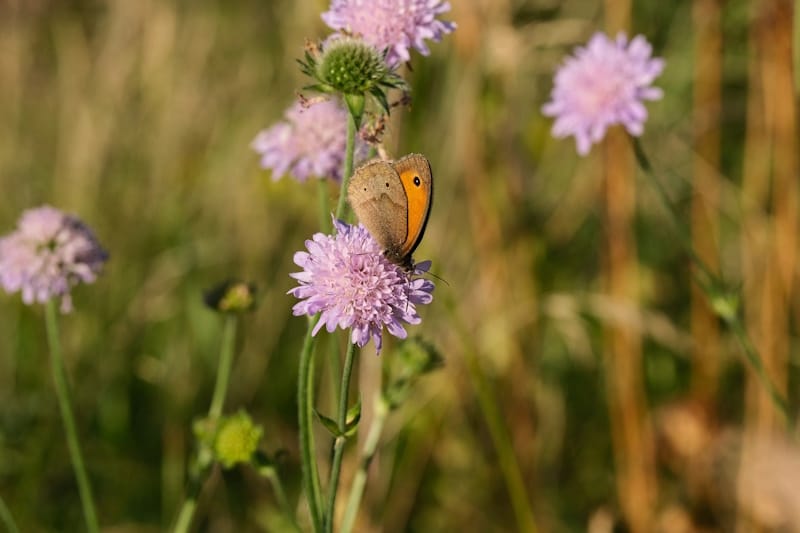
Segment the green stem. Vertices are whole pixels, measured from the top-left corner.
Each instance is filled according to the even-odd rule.
[[[325,532],[329,533],[333,532],[333,526],[335,507],[344,449],[347,439],[345,435],[347,428],[348,395],[353,366],[355,359],[356,347],[354,343],[349,342],[346,354],[341,383],[337,416],[337,425],[340,435],[334,440],[334,451],[328,487],[328,501],[325,519]]]
[[[328,185],[328,181],[324,179],[317,179],[318,187],[318,194],[319,216],[320,218],[319,222],[321,231],[325,233],[330,233],[331,229],[331,217],[329,201]]]
[[[209,450],[200,450],[194,455],[194,460],[189,471],[189,479],[186,490],[186,496],[174,524],[173,533],[185,533],[189,531],[197,506],[200,494],[214,463],[214,458]]]
[[[300,531],[300,530],[295,521],[293,513],[287,498],[281,481],[277,471],[274,467],[270,467],[263,470],[262,474],[268,479],[272,487],[279,505],[285,515],[295,531]]]
[[[700,272],[693,272],[694,278],[709,300],[710,306],[719,317],[723,319],[734,334],[742,349],[748,362],[753,368],[759,380],[769,395],[773,404],[782,413],[791,430],[794,426],[794,418],[791,414],[788,402],[768,375],[762,360],[750,339],[742,323],[738,310],[732,310],[724,306],[725,312],[721,312],[719,306],[714,305],[713,298],[719,296],[720,290],[727,290],[727,285],[721,277],[715,273],[704,263],[695,250],[686,227],[679,222],[682,218],[660,181],[656,177],[652,167],[638,139],[632,137],[632,143],[637,161],[655,187],[664,206],[671,214],[684,248]]]
[[[351,488],[341,528],[341,533],[349,533],[352,529],[365,490],[369,467],[375,455],[380,438],[389,410],[389,406],[384,397],[379,396],[376,402],[375,411],[370,429],[365,441],[359,468],[355,475]]]
[[[456,305],[452,297],[446,297],[444,304],[459,338],[465,339],[463,346],[466,364],[473,388],[477,394],[479,408],[488,427],[491,440],[496,452],[517,524],[517,530],[521,532],[535,533],[537,529],[533,510],[530,504],[522,474],[511,443],[509,430],[503,423],[504,418],[494,399],[494,393],[480,366],[479,356],[474,347],[475,343],[467,342],[473,336],[456,310]]]
[[[353,164],[355,144],[355,138],[357,130],[355,120],[352,114],[348,113],[346,144],[345,157],[340,192],[336,214],[336,219],[341,219],[344,215],[346,205],[347,189],[353,170]]]
[[[222,335],[222,339],[217,373],[215,386],[209,410],[209,418],[215,423],[222,414],[223,408],[230,379],[230,375],[232,367],[237,319],[236,314],[228,314],[225,319]]]
[[[700,271],[702,278],[695,273],[695,275],[698,281],[704,289],[712,285],[718,277],[713,272],[696,252],[692,243],[691,236],[687,227],[679,222],[683,219],[677,208],[670,198],[664,186],[656,176],[638,138],[634,137],[629,137],[631,138],[636,159],[642,169],[653,185],[663,206],[667,209],[671,215],[679,238],[683,247],[689,255],[692,261]]]
[[[337,423],[339,431],[343,433],[346,431],[346,426],[347,420],[349,387],[356,354],[356,345],[353,343],[349,343],[345,358],[345,361],[341,381],[339,401],[337,416]]]
[[[337,336],[331,336],[329,339],[328,346],[330,383],[331,395],[330,403],[333,405],[337,403],[340,393],[341,378],[340,378],[342,370],[341,366],[340,347],[337,341]]]
[[[231,314],[226,316],[223,330],[215,386],[209,410],[208,417],[213,424],[217,424],[222,414],[232,367],[237,323],[237,315]],[[195,457],[195,461],[190,470],[189,480],[185,498],[175,523],[174,533],[184,533],[189,530],[196,510],[199,496],[208,474],[211,470],[212,458],[208,457],[203,458]]]
[[[45,306],[47,336],[50,349],[52,373],[70,455],[77,482],[87,528],[90,533],[98,532],[98,524],[92,492],[88,476],[86,472],[78,440],[74,416],[69,397],[69,388],[59,340],[57,313],[54,301],[50,299]]]
[[[787,400],[781,393],[769,376],[757,351],[750,340],[742,323],[737,314],[726,318],[726,322],[736,337],[742,348],[746,358],[753,368],[758,378],[769,395],[773,403],[780,411],[784,417],[789,427],[791,433],[793,434],[794,420],[791,414]]]
[[[316,316],[309,319],[308,328],[300,356],[298,379],[298,418],[300,438],[300,450],[303,485],[306,493],[314,531],[318,532],[322,531],[323,519],[321,501],[321,491],[314,450],[313,422],[314,412],[314,373],[313,356],[314,338],[311,333],[319,318]]]
[[[490,385],[481,368],[476,354],[468,350],[464,358],[476,393],[480,407],[488,426],[491,438],[497,454],[500,467],[505,479],[519,531],[536,532],[536,527],[533,512],[528,502],[527,492],[514,451],[511,444],[508,429],[503,423],[503,418],[490,389]]]
[[[17,526],[10,511],[1,497],[0,499],[0,519],[5,526],[7,533],[19,533]]]
[[[197,489],[190,491],[183,503],[177,518],[173,533],[184,533],[188,531],[197,505],[197,501],[199,494],[199,485],[197,485]]]

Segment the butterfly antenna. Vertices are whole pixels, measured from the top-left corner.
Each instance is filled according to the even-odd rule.
[[[450,286],[449,282],[443,278],[433,273],[428,271],[429,272],[425,272],[425,274],[429,275],[441,281],[447,285],[448,286]]]

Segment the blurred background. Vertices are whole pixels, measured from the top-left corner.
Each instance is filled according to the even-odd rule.
[[[780,390],[796,405],[798,301],[796,297],[797,189],[797,30],[791,1],[600,2],[591,0],[455,0],[445,18],[459,27],[402,71],[412,86],[413,106],[394,111],[384,143],[391,155],[424,152],[434,167],[437,198],[416,260],[432,259],[438,280],[434,303],[422,309],[423,323],[408,329],[437,346],[445,367],[420,381],[414,395],[388,419],[358,520],[357,531],[534,531],[678,531],[800,531],[800,456],[786,423],[753,378],[737,337],[709,310],[707,293],[693,285],[690,257],[680,237],[686,231],[709,266],[737,288],[746,331]],[[76,214],[91,226],[112,256],[99,282],[74,291],[76,312],[62,318],[62,334],[84,452],[106,531],[157,531],[169,527],[181,501],[192,444],[191,422],[207,410],[214,381],[222,321],[202,304],[203,290],[232,275],[256,282],[261,305],[241,323],[227,411],[245,408],[265,429],[264,450],[284,450],[280,471],[293,502],[299,491],[296,397],[297,361],[307,321],[291,316],[292,256],[317,229],[317,186],[288,179],[273,182],[248,145],[259,130],[279,120],[306,81],[297,66],[305,41],[329,34],[319,15],[329,7],[324,0],[165,0],[109,1],[3,0],[0,8],[0,233],[10,232],[23,209],[46,203]],[[41,307],[25,307],[17,296],[0,296],[0,493],[23,531],[79,531],[84,526],[52,387]],[[610,141],[581,159],[571,139],[556,141],[539,109],[549,96],[554,71],[566,55],[596,32],[623,29],[645,35],[668,66],[657,82],[665,98],[647,105],[650,116],[641,142],[679,216],[666,210],[651,176],[635,171],[628,144]],[[206,487],[194,524],[197,531],[272,531],[277,529],[275,496],[264,480],[244,468],[214,475]],[[371,346],[362,351],[358,381],[365,407],[362,440],[381,365]],[[329,407],[331,382],[320,357],[320,406]],[[358,462],[354,444],[345,461],[343,483],[347,488]],[[330,440],[318,433],[319,456],[326,461]],[[391,342],[380,358],[391,358]]]

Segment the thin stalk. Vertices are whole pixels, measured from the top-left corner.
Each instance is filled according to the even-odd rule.
[[[325,520],[325,532],[329,533],[333,532],[333,526],[335,507],[344,449],[347,439],[345,435],[347,419],[349,386],[356,353],[356,345],[350,341],[346,354],[341,383],[337,416],[337,425],[340,435],[335,439],[333,459],[328,487],[328,502]]]
[[[351,533],[355,520],[365,489],[369,467],[376,453],[381,434],[389,411],[389,407],[384,397],[378,396],[372,423],[364,444],[360,464],[353,480],[341,528],[341,533]]]
[[[233,359],[237,318],[235,314],[230,314],[226,316],[222,334],[222,340],[217,373],[215,386],[209,410],[209,418],[214,421],[218,420],[222,413],[230,377]]]
[[[179,512],[173,531],[175,533],[184,533],[188,531],[192,521],[197,504],[197,500],[200,492],[200,484],[192,482],[186,498],[183,503]]]
[[[295,521],[293,513],[287,498],[281,481],[276,468],[271,467],[269,468],[263,469],[262,473],[269,481],[272,487],[279,505],[282,511],[285,515],[295,531],[301,531]]]
[[[323,528],[323,522],[321,489],[314,451],[313,421],[314,415],[314,371],[313,358],[314,338],[311,333],[319,318],[317,315],[309,320],[308,328],[300,356],[298,376],[298,419],[300,438],[300,449],[302,478],[311,516],[314,532],[320,532]]]
[[[481,368],[476,354],[470,351],[465,354],[465,360],[473,386],[477,394],[478,402],[485,419],[497,454],[500,467],[505,479],[519,531],[533,533],[537,531],[532,510],[528,502],[527,492],[514,451],[511,444],[508,429],[503,423],[503,417],[490,389],[490,385]]]
[[[340,347],[336,336],[330,336],[328,344],[329,369],[331,396],[330,402],[332,405],[337,403],[340,393],[340,378],[342,370],[342,362],[340,356]]]
[[[724,280],[710,269],[702,260],[695,251],[686,228],[679,222],[682,218],[660,181],[656,177],[651,165],[638,140],[632,138],[637,161],[655,187],[663,205],[671,214],[682,244],[701,274],[693,273],[695,280],[709,299],[718,294],[720,289],[726,287]],[[742,349],[748,362],[754,369],[758,378],[769,395],[775,407],[779,409],[787,422],[790,428],[794,428],[794,419],[791,415],[788,402],[776,385],[770,378],[767,373],[762,360],[746,331],[737,310],[732,310],[722,313],[711,300],[711,307],[719,317],[723,319],[734,334]]]
[[[788,402],[768,375],[765,367],[757,351],[751,341],[738,315],[724,319],[728,326],[733,332],[741,346],[748,361],[755,371],[758,378],[769,395],[774,405],[778,408],[788,424],[790,431],[792,435],[795,421],[791,414]]]
[[[477,395],[479,408],[488,427],[491,441],[494,447],[515,517],[518,532],[536,533],[537,529],[533,510],[530,504],[522,474],[511,443],[509,430],[503,423],[504,419],[495,398],[489,382],[480,366],[479,355],[474,348],[474,344],[466,341],[463,343],[464,357],[472,386]],[[446,298],[445,305],[459,338],[470,339],[471,335],[460,315],[456,312],[455,303],[451,298]]]
[[[0,521],[5,525],[7,533],[20,533],[10,511],[1,497],[0,499]]]
[[[330,201],[329,202],[328,183],[326,179],[317,179],[318,187],[318,198],[320,230],[324,233],[329,233],[331,230]]]
[[[226,316],[223,328],[215,386],[207,417],[216,425],[222,414],[231,372],[235,343],[237,315],[231,314]],[[175,533],[184,533],[188,531],[192,522],[201,490],[210,471],[212,462],[211,458],[204,458],[196,457],[190,472],[186,496],[178,514],[173,531]]]
[[[349,112],[348,114],[345,158],[344,163],[340,192],[336,214],[336,218],[340,219],[344,216],[346,205],[347,189],[353,170],[354,151],[355,147],[356,126],[355,119]]]
[[[656,177],[652,167],[644,151],[638,138],[631,137],[635,155],[640,167],[653,185],[663,206],[668,210],[672,217],[679,238],[683,247],[690,257],[695,266],[701,271],[702,278],[697,279],[704,288],[718,278],[708,266],[696,252],[692,243],[691,236],[687,227],[678,222],[684,218],[670,198],[666,190],[660,180]]]
[[[48,341],[50,349],[52,372],[66,437],[68,448],[77,482],[87,529],[91,533],[96,533],[99,528],[91,487],[85,468],[79,444],[74,416],[69,396],[69,389],[64,362],[61,351],[55,304],[51,298],[45,305],[46,326]]]

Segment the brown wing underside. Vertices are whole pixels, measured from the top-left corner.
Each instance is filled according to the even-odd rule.
[[[382,248],[394,255],[398,254],[405,240],[407,229],[405,209],[391,200],[388,195],[383,194],[379,197],[368,200],[361,204],[359,219]],[[391,213],[391,217],[386,215]]]
[[[396,255],[406,241],[408,226],[406,196],[397,173],[391,165],[384,161],[375,161],[358,168],[354,174],[348,188],[349,200],[359,220],[385,250]]]

